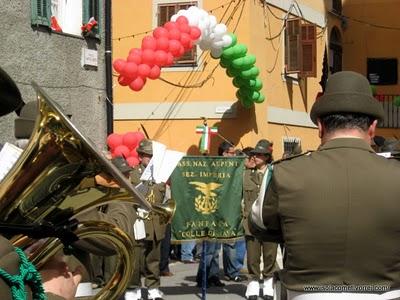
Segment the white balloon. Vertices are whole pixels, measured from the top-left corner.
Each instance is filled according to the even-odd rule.
[[[219,58],[222,54],[223,51],[222,48],[211,48],[211,50],[210,51],[213,58]]]
[[[215,33],[211,32],[209,35],[209,37],[212,41],[213,40],[216,38]]]
[[[226,47],[230,45],[231,45],[232,41],[233,41],[231,36],[227,34],[225,34],[222,38],[223,43],[224,41],[224,45],[222,46]]]
[[[174,14],[170,19],[170,21],[175,22],[176,22],[176,21],[179,16],[180,15]]]
[[[216,25],[213,31],[217,36],[221,37],[227,32],[227,28],[225,24],[224,24],[221,23]]]
[[[210,27],[213,28],[217,25],[217,20],[215,16],[214,15],[210,15],[209,17]]]
[[[219,49],[223,47],[224,47],[224,41],[222,40],[218,40],[220,41],[214,41],[213,43],[213,47],[215,48],[219,48]]]

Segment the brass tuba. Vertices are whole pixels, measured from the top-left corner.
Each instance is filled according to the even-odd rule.
[[[28,246],[38,238],[49,237],[44,245],[34,252],[30,258],[39,268],[60,249],[71,244],[78,238],[99,238],[108,242],[113,245],[119,257],[115,271],[112,277],[103,289],[96,295],[94,299],[116,299],[123,293],[131,276],[134,257],[132,251],[133,245],[131,239],[121,230],[117,227],[107,223],[98,221],[78,222],[76,216],[96,207],[106,204],[112,201],[125,201],[148,210],[152,209],[150,205],[113,164],[97,150],[93,143],[82,135],[64,114],[59,107],[36,83],[32,83],[37,93],[38,109],[39,113],[29,143],[13,167],[0,184],[0,222],[10,229],[9,233],[28,232],[14,240],[16,245],[23,246]],[[85,178],[93,177],[100,172],[104,172],[117,181],[122,189],[116,194],[108,194],[83,201],[78,188],[81,182]]]

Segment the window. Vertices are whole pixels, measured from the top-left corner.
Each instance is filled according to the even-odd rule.
[[[284,137],[283,140],[283,152],[289,155],[298,154],[300,154],[296,152],[300,152],[301,154],[301,142],[300,138],[294,137]]]
[[[99,21],[99,0],[31,0],[32,15],[31,20],[32,25],[39,26],[39,25],[49,27],[52,31],[61,32],[74,35],[82,35],[82,25],[87,23],[92,19]],[[94,35],[98,34],[98,24],[93,30]]]
[[[333,27],[332,31],[331,31],[329,43],[330,57],[330,70],[332,74],[342,70],[342,48],[341,35],[339,30],[337,27]]]
[[[374,85],[396,85],[398,81],[398,62],[397,58],[367,58],[367,77],[370,83]]]
[[[197,1],[192,1],[190,2],[169,3],[167,4],[158,4],[157,11],[157,26],[163,26],[166,22],[170,21],[171,17],[180,10],[186,9],[190,7],[198,4]],[[193,47],[191,51],[187,51],[183,56],[175,60],[173,67],[180,67],[197,66],[197,47]]]
[[[335,13],[340,14],[342,13],[342,0],[332,0],[332,9]]]
[[[316,77],[316,27],[314,24],[302,23],[302,19],[298,18],[291,18],[286,21],[285,36],[285,72],[289,74],[292,73],[297,73],[303,77]]]

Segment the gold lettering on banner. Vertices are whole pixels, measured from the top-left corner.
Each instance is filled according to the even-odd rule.
[[[214,182],[206,183],[194,181],[193,182],[189,182],[189,184],[194,185],[196,190],[200,191],[202,194],[195,197],[194,202],[196,211],[197,211],[203,214],[209,214],[214,213],[217,209],[217,200],[216,198],[217,194],[213,191],[219,188],[223,184],[216,183]]]
[[[228,173],[212,172],[208,172],[202,171],[199,173],[199,177],[208,177],[224,179],[225,178],[231,178],[231,175]]]

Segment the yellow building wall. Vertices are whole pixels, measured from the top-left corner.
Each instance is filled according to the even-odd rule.
[[[400,8],[400,1],[392,0],[343,0],[343,14],[349,17],[346,22],[347,24],[346,29],[342,31],[344,35],[343,46],[343,69],[356,71],[367,76],[367,58],[400,58],[400,30],[390,29],[388,28],[400,28],[398,23]],[[380,85],[376,86],[378,94],[400,95],[400,84],[396,85]],[[400,133],[399,129],[378,129],[378,134],[387,137],[400,137]]]
[[[248,52],[257,56],[257,63],[264,86],[262,90],[266,97],[266,101],[250,109],[246,109],[238,105],[237,117],[232,119],[208,119],[208,126],[218,126],[220,134],[241,148],[255,145],[259,139],[266,138],[274,142],[274,156],[279,159],[283,152],[282,138],[286,136],[301,138],[303,150],[316,149],[319,143],[316,129],[304,127],[267,123],[267,114],[269,105],[301,112],[309,112],[317,94],[321,90],[319,83],[321,76],[323,55],[325,44],[325,36],[322,29],[317,27],[317,77],[308,79],[300,83],[285,81],[282,76],[284,59],[283,34],[271,41],[266,38],[277,35],[282,29],[283,21],[273,16],[269,10],[259,1],[234,1],[222,21],[226,23],[230,13],[234,12],[234,6],[238,5],[228,25],[228,31],[235,31],[239,42],[248,46]],[[127,103],[159,102],[222,101],[231,100],[236,103],[236,89],[232,84],[232,79],[227,76],[224,69],[218,65],[219,60],[212,59],[208,53],[202,53],[206,63],[200,71],[188,72],[176,72],[166,71],[161,73],[161,77],[171,82],[186,85],[192,85],[202,81],[217,67],[212,76],[201,88],[182,88],[170,85],[160,80],[148,80],[142,91],[134,92],[127,87],[118,86],[117,77],[114,77],[114,104]],[[195,133],[196,126],[202,124],[201,116],[197,119],[183,119],[151,120],[151,116],[145,114],[142,120],[114,120],[114,132],[121,133],[138,130],[143,123],[150,137],[164,143],[167,147],[192,154],[198,154],[199,135]],[[146,35],[135,36],[135,38],[117,38],[151,30],[153,17],[152,1],[131,0],[131,1],[113,0],[113,58],[125,58],[132,47],[140,47],[142,38]],[[203,0],[202,8],[208,11],[222,5],[222,1],[212,0]],[[319,0],[297,1],[324,13],[324,9]],[[219,136],[213,138],[211,145],[211,154],[216,154],[217,145],[224,140]],[[212,12],[219,21],[225,12],[227,5]],[[286,11],[270,6],[273,13],[278,17],[283,17]]]

